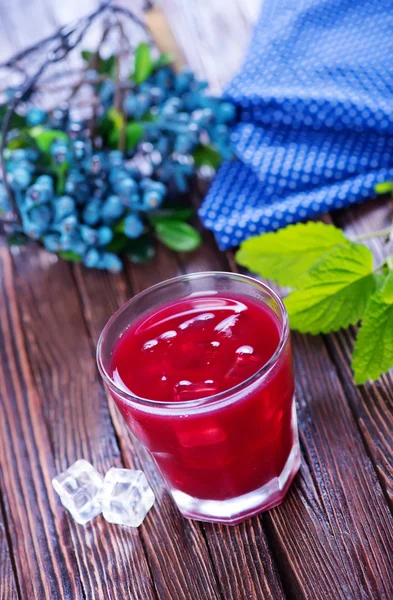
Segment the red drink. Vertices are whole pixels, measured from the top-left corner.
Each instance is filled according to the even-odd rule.
[[[205,520],[234,523],[275,505],[281,501],[299,465],[292,363],[287,323],[283,318],[281,302],[264,286],[256,282],[257,290],[246,277],[216,273],[215,277],[229,278],[240,284],[232,291],[192,291],[187,296],[181,295],[150,308],[118,330],[110,344],[111,350],[105,365],[99,363],[114,398],[131,431],[150,450],[183,515]],[[215,276],[210,274],[193,276],[198,281]],[[181,279],[189,284],[189,278],[180,278],[171,283],[181,285]]]

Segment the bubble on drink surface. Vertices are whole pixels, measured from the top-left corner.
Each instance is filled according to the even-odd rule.
[[[154,504],[155,496],[153,491],[147,481],[146,477],[142,471],[117,468],[111,468],[105,476],[102,494],[102,509],[104,518],[111,523],[134,527],[138,527],[143,521],[148,512]]]
[[[88,522],[101,513],[101,506],[100,497],[103,485],[103,477],[87,460],[80,459],[63,472],[58,475],[52,480],[52,484],[55,490],[59,495],[63,505],[71,514],[77,523],[84,524]]]
[[[197,324],[203,324],[210,320],[215,318],[215,315],[212,313],[203,313],[185,321],[179,325],[179,329],[181,330],[185,330],[192,326],[194,326]]]
[[[233,337],[235,327],[239,319],[240,314],[234,314],[228,317],[227,317],[221,321],[215,326],[214,331],[227,337]]]
[[[212,380],[208,380],[200,382],[191,382],[187,380],[182,380],[175,384],[173,391],[173,396],[174,400],[179,402],[197,399],[207,397],[218,393],[219,389],[218,385]]]
[[[158,345],[158,341],[157,339],[153,339],[144,343],[142,347],[142,350],[146,351],[151,350],[157,347]]]
[[[158,340],[170,341],[171,340],[177,336],[177,332],[174,330],[170,330],[166,332],[165,332],[158,337]]]
[[[245,345],[240,347],[236,350],[236,354],[241,355],[253,355],[254,353],[254,347]]]

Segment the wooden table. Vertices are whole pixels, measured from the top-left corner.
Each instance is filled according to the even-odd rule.
[[[354,387],[349,364],[355,330],[328,336],[293,335],[302,462],[301,469],[283,505],[233,528],[184,520],[178,513],[144,450],[133,442],[114,405],[108,399],[95,365],[95,348],[98,336],[109,316],[132,295],[158,281],[183,273],[209,269],[234,270],[233,254],[219,253],[211,236],[206,232],[204,246],[190,255],[176,255],[161,247],[154,261],[147,266],[128,265],[123,275],[113,276],[66,263],[35,247],[11,250],[1,241],[0,251],[0,599],[47,599],[236,600],[296,598],[301,599],[391,599],[393,595],[393,379],[391,373],[374,384]],[[112,466],[144,469],[154,488],[158,501],[140,529],[124,529],[108,524],[100,517],[83,527],[75,523],[62,507],[51,485],[51,478],[82,456],[103,473]],[[230,76],[243,54],[250,24],[257,12],[255,2],[238,0],[212,1],[169,0],[165,3],[169,20],[191,66],[207,74],[216,87]],[[332,215],[333,220],[351,234],[379,228],[392,223],[392,202],[378,200]],[[18,36],[12,37],[17,11],[30,10],[21,0],[0,4],[3,28],[16,51]],[[42,15],[41,32],[46,28],[43,8],[61,12],[68,3],[46,3],[35,5]],[[382,252],[378,240],[370,245],[378,258]]]

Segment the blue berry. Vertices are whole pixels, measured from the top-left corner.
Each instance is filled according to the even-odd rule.
[[[232,103],[228,102],[222,102],[218,104],[216,112],[217,118],[218,123],[226,123],[231,122],[235,119],[236,115],[236,108]]]
[[[50,252],[58,252],[61,248],[60,237],[58,234],[54,233],[44,234],[43,239],[44,247]]]
[[[78,221],[76,216],[74,215],[70,215],[63,219],[56,227],[61,233],[74,233],[76,230],[78,226]]]
[[[11,172],[7,174],[7,179],[9,183],[11,188],[15,191],[24,190],[30,185],[32,177],[30,171],[22,167],[18,167],[20,168],[16,168]]]
[[[107,198],[102,207],[101,214],[102,218],[104,222],[108,222],[110,223],[116,221],[123,215],[124,211],[124,207],[122,202],[120,198],[116,195],[112,195]]]
[[[52,208],[48,205],[41,205],[31,209],[28,214],[28,219],[29,217],[30,222],[40,228],[41,232],[43,232],[46,230],[52,219]]]
[[[75,213],[76,208],[76,204],[73,198],[69,196],[65,195],[55,199],[53,203],[55,216],[54,217],[56,222],[62,221],[66,217]]]
[[[163,195],[158,192],[154,190],[149,190],[143,193],[142,204],[143,210],[149,211],[150,210],[154,210],[160,207],[163,201]]]
[[[122,271],[123,267],[122,263],[119,257],[116,255],[112,253],[104,252],[102,258],[102,262],[103,268],[113,273],[119,273]]]
[[[97,230],[96,230],[91,227],[87,225],[80,225],[79,230],[80,235],[82,240],[86,245],[90,246],[94,246],[98,244],[99,240],[99,236]]]
[[[175,77],[174,88],[175,86],[175,92],[179,95],[181,95],[187,91],[190,87],[194,79],[194,75],[189,69],[185,69],[178,73]]]
[[[110,167],[123,167],[124,163],[124,156],[122,152],[118,150],[114,150],[108,153],[108,159]]]
[[[113,238],[113,232],[111,228],[107,226],[102,226],[97,230],[98,238],[98,245],[101,246],[105,246],[111,242]]]
[[[47,175],[42,175],[36,178],[36,184],[41,186],[49,190],[53,190],[54,182],[53,184],[53,179],[51,176]]]
[[[29,127],[32,127],[40,125],[46,121],[47,117],[48,116],[46,111],[38,108],[36,107],[32,107],[27,111],[26,116],[26,120]]]
[[[114,191],[119,195],[128,197],[136,193],[138,188],[136,183],[131,177],[126,177],[117,182],[113,184]]]
[[[100,219],[100,215],[101,203],[99,199],[93,199],[88,202],[85,206],[83,210],[82,217],[84,222],[89,225],[92,226],[96,225]]]
[[[124,233],[127,237],[132,238],[137,238],[142,234],[144,230],[144,226],[142,220],[137,215],[133,214],[129,214],[124,220]]]
[[[50,149],[50,153],[56,165],[61,165],[69,160],[69,150],[67,144],[60,140],[53,142]]]
[[[93,268],[97,267],[98,264],[100,260],[100,254],[98,250],[94,248],[92,248],[87,251],[84,257],[83,262],[87,267]]]

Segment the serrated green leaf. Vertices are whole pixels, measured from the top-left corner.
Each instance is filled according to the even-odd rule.
[[[292,328],[301,332],[315,334],[332,332],[356,323],[362,318],[368,301],[376,287],[376,281],[373,272],[373,259],[371,251],[365,246],[360,244],[348,243],[338,247],[319,259],[302,279],[300,288],[292,292],[288,297],[285,302],[290,318],[290,324]]]
[[[30,134],[34,137],[36,143],[39,149],[44,153],[48,153],[52,144],[56,140],[63,140],[67,143],[69,139],[68,136],[65,132],[57,130],[48,130],[40,131],[37,133],[35,133],[34,128],[30,130]]]
[[[339,228],[319,222],[310,222],[305,224],[291,225],[276,232],[266,233],[249,239],[242,243],[240,248],[235,257],[237,262],[265,278],[270,279],[282,285],[296,287],[299,282],[299,278],[304,275],[315,262],[334,247],[350,242]]]
[[[71,262],[80,263],[82,260],[82,256],[73,251],[60,251],[58,254],[59,257],[63,259]]]
[[[352,367],[354,371],[354,379],[357,384],[363,384],[369,379],[375,380],[383,373],[393,367],[393,270],[387,276],[383,287],[370,298],[359,329],[354,349]]]
[[[199,144],[192,153],[194,160],[195,165],[197,168],[203,166],[210,166],[216,171],[220,165],[222,161],[221,155],[216,149],[211,146],[207,145]]]
[[[158,239],[166,246],[174,251],[187,252],[195,250],[200,244],[202,240],[199,232],[195,228],[188,224],[180,221],[172,220],[173,221],[166,220],[155,224],[155,231]]]
[[[151,57],[150,48],[146,42],[142,42],[137,48],[135,52],[135,65],[134,72],[132,76],[133,81],[138,85],[144,82],[151,74],[153,70],[153,62]]]
[[[375,191],[379,194],[384,194],[388,193],[393,192],[393,182],[384,182],[376,184],[374,187]]]

